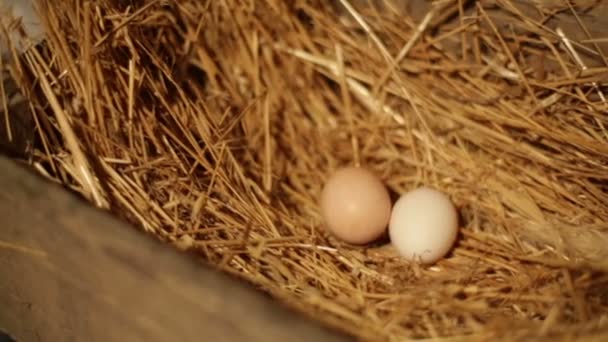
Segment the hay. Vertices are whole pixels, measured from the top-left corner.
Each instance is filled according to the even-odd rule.
[[[38,138],[30,161],[41,173],[77,191],[92,202],[157,237],[253,284],[314,318],[367,340],[466,336],[466,340],[606,338],[608,326],[608,146],[606,88],[601,85],[607,74],[605,4],[552,1],[443,1],[434,6],[420,0],[400,3],[353,1],[138,1],[46,1],[43,19],[50,32],[46,43],[12,63],[13,76],[34,107]],[[385,241],[362,248],[345,245],[325,234],[316,202],[324,180],[337,166],[360,163],[376,171],[395,194],[429,184],[449,194],[462,212],[462,233],[454,252],[434,266],[423,267],[401,260]]]

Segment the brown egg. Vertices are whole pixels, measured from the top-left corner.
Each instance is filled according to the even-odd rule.
[[[351,244],[363,244],[371,242],[381,236],[386,230],[391,214],[391,202],[389,194],[386,188],[379,178],[367,169],[355,167],[348,167],[337,170],[327,181],[321,195],[320,206],[326,229],[341,240]]]

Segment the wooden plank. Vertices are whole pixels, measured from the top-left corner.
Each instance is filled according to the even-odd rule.
[[[199,263],[84,202],[60,187],[44,180],[28,170],[0,156],[0,331],[5,331],[19,341],[325,341],[350,341],[348,337],[325,328],[286,308],[244,283]]]

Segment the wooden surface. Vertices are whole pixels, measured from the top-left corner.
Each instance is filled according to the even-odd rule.
[[[125,225],[107,214],[89,206],[73,195],[0,156],[0,330],[8,333],[18,341],[313,341],[350,341],[347,337],[325,329],[278,304],[247,285],[214,270],[206,268],[174,250]]]

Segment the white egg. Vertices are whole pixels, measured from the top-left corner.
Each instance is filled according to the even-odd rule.
[[[389,224],[389,235],[392,243],[398,252],[407,259],[425,264],[434,263],[446,255],[455,243],[458,231],[458,216],[457,211],[450,199],[443,193],[428,187],[422,187],[402,195],[393,207]]]

